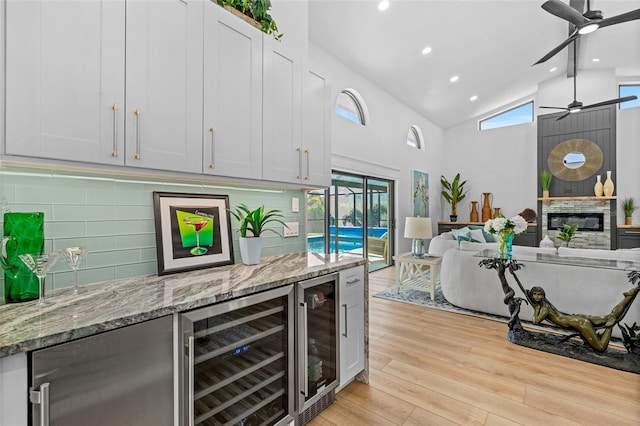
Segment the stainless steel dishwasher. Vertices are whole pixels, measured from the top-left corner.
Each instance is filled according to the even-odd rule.
[[[171,315],[36,351],[30,352],[30,400],[32,404],[30,424],[38,426],[109,426],[172,425],[174,388],[173,375],[173,321]]]

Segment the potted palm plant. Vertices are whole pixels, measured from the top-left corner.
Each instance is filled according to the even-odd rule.
[[[543,198],[549,198],[549,193],[552,177],[551,171],[545,170],[541,172],[540,177],[540,182],[542,187],[543,193]]]
[[[258,264],[260,259],[262,244],[261,236],[264,232],[269,231],[281,236],[279,232],[271,228],[265,228],[267,224],[276,222],[286,226],[286,224],[279,218],[283,217],[279,210],[265,210],[264,205],[252,210],[245,205],[240,203],[234,210],[228,210],[239,221],[239,227],[238,232],[240,233],[239,244],[242,260],[244,264],[251,265]]]
[[[575,235],[578,229],[578,224],[567,224],[565,223],[560,231],[557,236],[560,240],[564,242],[566,247],[569,247],[569,244]]]
[[[640,206],[636,205],[633,197],[627,197],[622,200],[622,205],[625,217],[625,225],[632,225],[632,218],[633,214],[636,210],[640,209]]]
[[[467,180],[460,182],[460,173],[458,173],[450,183],[444,176],[441,176],[441,184],[443,189],[441,193],[444,198],[451,206],[451,211],[450,218],[451,222],[457,221],[457,203],[464,199],[468,191],[468,190],[464,191],[464,186],[467,182]]]

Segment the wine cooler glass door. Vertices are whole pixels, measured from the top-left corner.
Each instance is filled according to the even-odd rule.
[[[302,410],[312,404],[326,393],[337,386],[338,370],[338,351],[337,328],[337,276],[333,275],[299,283],[298,294],[299,332],[299,397]]]
[[[238,299],[188,313],[183,316],[182,327],[183,345],[185,356],[184,371],[184,413],[184,425],[264,425],[287,424],[292,420],[294,400],[291,393],[294,383],[292,336],[293,312],[293,285]]]

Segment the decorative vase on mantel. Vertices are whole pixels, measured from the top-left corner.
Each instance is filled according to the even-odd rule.
[[[596,197],[602,197],[604,194],[603,184],[601,181],[601,175],[597,175],[597,180],[595,185],[594,186],[594,193]]]
[[[477,201],[471,201],[470,221],[471,222],[478,222],[479,218],[477,207]]]
[[[603,190],[605,198],[606,197],[610,197],[613,195],[614,189],[614,183],[612,179],[611,178],[611,171],[606,171],[607,177],[603,185]]]
[[[491,193],[482,193],[483,198],[482,209],[482,222],[486,222],[487,220],[491,219],[491,208],[492,198],[493,198]]]

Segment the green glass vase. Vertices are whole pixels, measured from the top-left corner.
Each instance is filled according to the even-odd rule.
[[[20,213],[9,212],[4,214],[4,237],[2,241],[2,256],[0,257],[4,273],[5,282],[4,289],[5,303],[11,303],[39,299],[39,280],[22,261],[18,255],[25,254],[41,254],[44,246],[44,213],[38,212]]]

